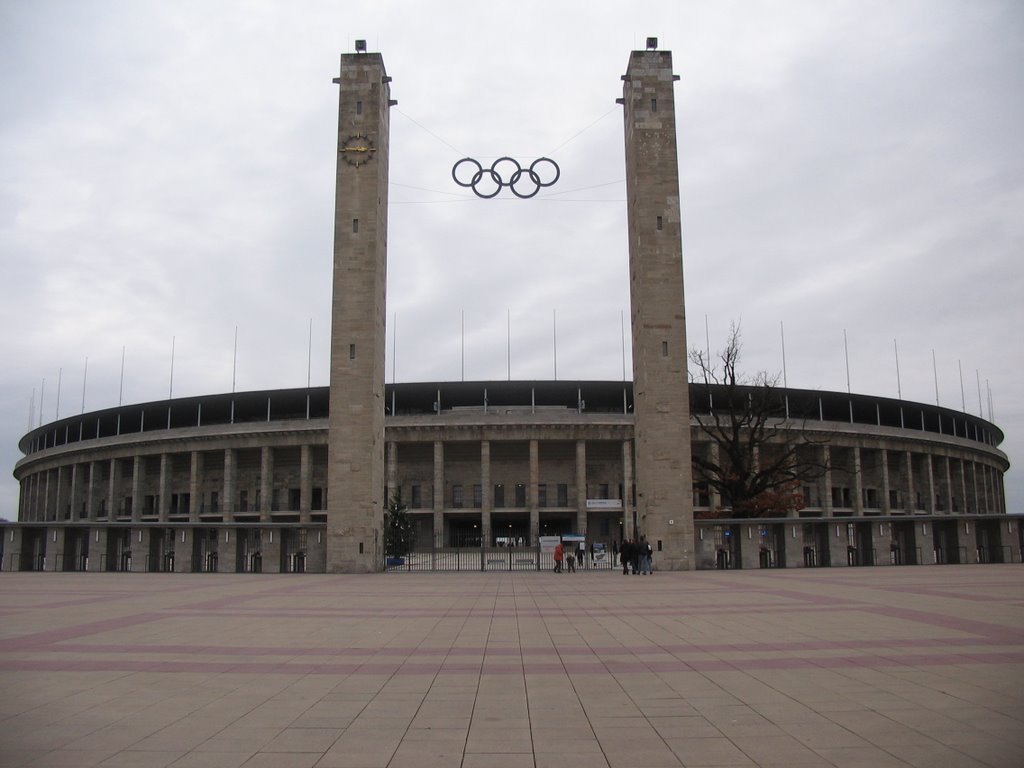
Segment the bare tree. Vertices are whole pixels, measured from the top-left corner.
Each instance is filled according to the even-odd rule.
[[[822,476],[825,469],[819,450],[808,449],[828,442],[828,435],[814,436],[808,434],[803,421],[790,415],[785,393],[779,389],[779,375],[762,371],[748,377],[739,372],[742,345],[739,325],[732,323],[725,348],[712,361],[703,350],[690,349],[691,413],[702,433],[708,437],[714,449],[707,456],[695,452],[693,458],[697,480],[720,494],[723,506],[710,516],[739,518],[780,517],[804,507],[803,485]]]

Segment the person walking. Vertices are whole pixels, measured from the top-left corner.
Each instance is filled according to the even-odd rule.
[[[630,552],[631,556],[630,565],[633,575],[638,575],[639,571],[641,552],[640,542],[636,538],[631,538],[630,543],[631,547]]]
[[[564,551],[565,556],[565,560],[568,572],[576,572],[575,563],[575,555],[573,549],[570,547]]]
[[[640,573],[646,575],[652,575],[652,555],[653,553],[651,545],[646,541],[645,537],[641,537],[639,544],[639,559]]]
[[[553,573],[562,573],[562,565],[564,554],[563,544],[559,541],[556,546],[554,552],[554,566]]]
[[[629,571],[629,566],[632,556],[632,546],[630,540],[624,539],[619,551],[620,558],[623,570],[623,575],[628,575]]]

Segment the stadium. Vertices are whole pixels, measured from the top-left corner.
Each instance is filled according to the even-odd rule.
[[[791,487],[800,500],[779,514],[741,515],[701,471],[722,449],[702,426],[734,397],[723,385],[688,382],[675,122],[671,55],[650,38],[646,51],[633,51],[623,80],[633,373],[631,381],[517,381],[384,383],[388,160],[390,87],[381,56],[362,47],[341,56],[330,387],[217,394],[122,406],[42,424],[21,439],[19,522],[2,525],[2,570],[177,572],[372,572],[395,569],[527,570],[549,568],[552,539],[578,544],[584,568],[611,568],[617,547],[627,538],[645,538],[654,550],[655,569],[772,568],[1020,562],[1022,538],[1018,520],[1006,514],[1002,477],[1009,466],[998,427],[982,418],[936,406],[864,395],[783,388],[773,390],[772,439],[759,446],[764,457],[778,444],[798,444],[792,459],[821,468]],[[416,533],[412,550],[389,558],[382,541],[389,501],[402,497]]]
[[[326,569],[328,410],[328,389],[322,388],[210,395],[127,406],[67,418],[35,429],[23,438],[16,474],[22,488],[19,524],[8,526],[3,548],[5,570],[320,572]],[[481,567],[494,570],[542,567],[542,558],[531,557],[539,536],[585,532],[587,545],[600,544],[608,552],[644,522],[636,516],[633,476],[633,387],[623,382],[509,382],[389,384],[385,422],[387,498],[400,491],[415,524],[422,567]],[[1001,478],[1009,463],[998,447],[1003,435],[993,424],[970,415],[924,404],[842,393],[781,390],[791,404],[801,403],[818,416],[793,423],[793,428],[830,437],[806,449],[830,454],[829,471],[802,490],[806,505],[787,519],[699,519],[722,506],[720,497],[697,485],[693,494],[698,569],[997,562],[1020,562],[1020,531],[1016,520],[1005,515]],[[695,425],[691,428],[694,454],[713,449]],[[707,401],[700,387],[691,384],[693,402]]]

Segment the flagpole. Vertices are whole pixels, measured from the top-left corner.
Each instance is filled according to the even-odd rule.
[[[119,398],[118,405],[120,407],[123,402],[123,384],[125,361],[125,352],[126,348],[124,344],[122,347],[122,355],[120,373]]]
[[[170,362],[169,383],[169,399],[173,399],[173,378],[174,366],[175,344],[176,338],[172,335],[172,345]]]
[[[962,400],[962,409],[966,414],[966,405],[965,394],[961,361],[958,358],[958,365],[960,384]]]
[[[86,385],[88,368],[88,357],[86,357],[85,360],[83,376],[82,397],[82,406],[81,413],[85,414],[84,413],[85,407],[86,389]]]
[[[310,317],[309,324],[307,358],[307,389],[309,389],[311,385],[311,358],[312,336],[312,325],[313,321]]]
[[[55,420],[59,420],[59,411],[61,391],[62,379],[62,368],[59,368],[57,391],[55,413]]]
[[[844,351],[846,363],[846,374],[848,390],[848,394],[852,394],[852,391],[850,381],[850,374],[848,350],[848,341],[846,328],[843,329],[844,343]]]
[[[787,369],[786,362],[785,342],[784,333],[784,322],[780,320],[780,329],[782,349],[783,377],[784,375],[784,388],[788,389]]]
[[[557,331],[556,310],[553,308],[553,354],[554,380],[557,380]]]
[[[898,350],[897,340],[898,339],[894,338],[894,348],[896,367],[898,397],[898,399],[902,400],[901,383],[900,371],[899,367]]]
[[[622,379],[624,383],[626,380],[626,368],[625,345],[624,318],[624,310],[620,310],[620,329],[621,335],[622,357]]]

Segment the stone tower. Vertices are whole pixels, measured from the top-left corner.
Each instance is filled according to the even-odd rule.
[[[385,308],[388,187],[389,108],[392,104],[389,83],[380,53],[342,54],[340,76],[333,81],[340,85],[334,243],[329,418],[327,521],[327,570],[331,572],[368,572],[383,568],[382,531],[385,502],[384,437]]]
[[[653,545],[658,568],[669,570],[694,569],[694,541],[691,454],[678,171],[674,103],[674,81],[670,51],[632,51],[623,84],[631,317],[635,422],[635,454],[638,530]]]

